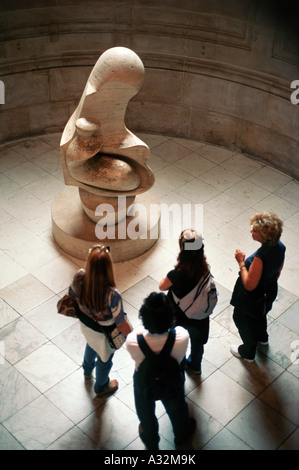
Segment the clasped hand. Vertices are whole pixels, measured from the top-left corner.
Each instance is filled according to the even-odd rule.
[[[238,249],[236,249],[235,256],[235,258],[238,263],[238,264],[242,264],[244,262],[245,258],[245,253]]]

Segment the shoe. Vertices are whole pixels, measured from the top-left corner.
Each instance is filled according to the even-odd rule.
[[[96,394],[97,398],[100,398],[106,395],[113,394],[118,388],[118,382],[115,378],[114,380],[110,380],[107,388],[103,391]]]
[[[196,374],[200,375],[201,373],[202,372],[200,366],[199,369],[196,369],[191,366],[191,362],[190,360],[186,360],[185,365],[185,369],[186,369],[195,374]]]
[[[184,437],[180,439],[176,438],[175,437],[174,442],[176,446],[180,446],[183,444],[191,437],[195,430],[196,426],[196,422],[194,418],[190,418],[189,425],[189,431]]]
[[[269,341],[258,341],[260,345],[267,346],[269,345]]]
[[[238,350],[238,346],[236,345],[231,345],[230,350],[232,354],[236,357],[240,358],[248,362],[253,362],[256,360],[252,359],[248,359],[241,356]]]
[[[158,442],[156,443],[151,443],[146,440],[144,436],[144,432],[141,424],[139,424],[138,433],[139,431],[139,436],[142,441],[148,450],[159,450]]]
[[[186,364],[185,368],[189,371],[195,374],[201,375],[200,374],[202,373],[201,369],[197,370],[193,369],[187,364]]]

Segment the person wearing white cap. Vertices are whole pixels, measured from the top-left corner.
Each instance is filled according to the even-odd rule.
[[[217,291],[204,251],[203,237],[200,233],[192,229],[186,229],[181,232],[179,239],[179,246],[180,250],[177,259],[177,263],[173,269],[160,281],[159,286],[160,290],[168,290],[168,294],[175,308],[176,324],[182,326],[188,330],[191,342],[191,351],[189,356],[186,360],[186,367],[194,373],[200,374],[204,347],[208,340],[209,334],[209,316],[212,312],[217,302]]]

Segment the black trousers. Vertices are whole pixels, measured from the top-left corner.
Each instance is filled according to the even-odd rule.
[[[159,425],[155,412],[156,401],[148,396],[142,388],[138,384],[136,379],[138,372],[135,371],[134,376],[134,394],[136,411],[144,433],[144,438],[148,445],[153,447],[157,446],[160,438],[158,433]],[[175,440],[179,442],[184,441],[189,431],[191,425],[188,406],[184,394],[184,384],[183,382],[179,393],[174,398],[161,400],[172,424]]]
[[[259,341],[264,342],[268,342],[267,323],[267,319],[266,315],[262,315],[258,318],[252,317],[246,314],[239,308],[235,307],[233,315],[233,319],[235,324],[238,329],[241,338],[243,343],[238,349],[240,355],[246,359],[254,359],[256,351],[257,344]]]

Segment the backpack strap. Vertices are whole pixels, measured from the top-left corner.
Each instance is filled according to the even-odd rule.
[[[144,338],[143,334],[138,334],[137,337],[137,341],[140,348],[144,355],[149,358],[157,357],[157,356],[150,348],[146,342]]]
[[[209,270],[203,280],[200,279],[196,293],[194,297],[194,298],[191,303],[183,312],[186,313],[186,312],[193,304],[200,294],[204,287],[208,282],[211,276],[211,274]]]
[[[159,356],[162,355],[170,355],[170,353],[174,345],[176,334],[175,330],[173,328],[169,330],[168,337],[165,343],[163,348],[159,354]]]
[[[155,354],[148,345],[145,340],[143,335],[138,333],[137,337],[137,341],[139,346],[145,357],[152,357],[156,358],[161,356],[162,355],[169,355],[173,347],[175,340],[176,333],[174,329],[170,329],[168,335],[168,337],[162,349],[159,354]]]

